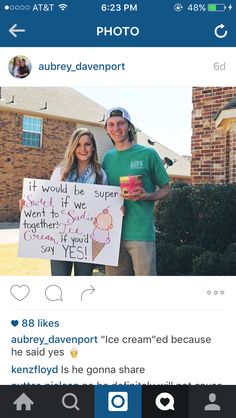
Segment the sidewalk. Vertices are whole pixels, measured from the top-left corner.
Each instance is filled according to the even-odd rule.
[[[19,231],[19,223],[0,223],[0,244],[14,244],[18,243]]]

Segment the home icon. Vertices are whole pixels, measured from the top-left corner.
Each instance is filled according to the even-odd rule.
[[[16,411],[20,411],[24,410],[27,411],[31,411],[31,408],[34,403],[25,393],[22,393],[13,403],[15,406],[16,404]]]

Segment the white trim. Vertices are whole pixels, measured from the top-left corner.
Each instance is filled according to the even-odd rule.
[[[228,119],[236,119],[236,109],[224,109],[226,110],[222,110],[218,116],[215,122],[216,123],[216,127],[219,127],[223,120]]]

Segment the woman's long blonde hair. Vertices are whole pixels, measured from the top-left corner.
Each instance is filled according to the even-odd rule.
[[[21,61],[19,57],[17,56],[16,55],[13,59],[13,71],[16,66],[16,62],[18,59],[20,65],[20,61]]]
[[[93,133],[89,129],[85,128],[77,128],[72,134],[70,138],[69,143],[65,152],[63,162],[59,165],[62,167],[61,176],[61,181],[66,181],[67,177],[74,166],[77,165],[77,160],[75,156],[75,151],[78,145],[80,138],[84,135],[88,135],[91,140],[93,147],[93,151],[92,155],[90,159],[90,163],[95,172],[96,178],[96,183],[101,185],[102,181],[102,174],[101,167],[98,161],[96,142]]]

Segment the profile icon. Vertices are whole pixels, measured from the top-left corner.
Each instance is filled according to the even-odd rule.
[[[8,69],[10,73],[14,78],[18,78],[19,79],[27,77],[30,74],[32,67],[30,60],[26,57],[22,55],[17,55],[19,56],[15,56],[9,61],[8,68]]]
[[[207,411],[220,411],[221,409],[220,405],[219,405],[215,403],[216,399],[216,397],[215,393],[211,393],[210,395],[209,393],[209,399],[210,403],[206,405],[205,404],[204,410]]]

